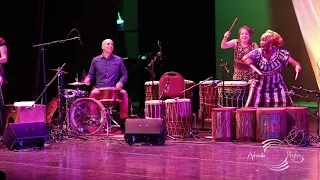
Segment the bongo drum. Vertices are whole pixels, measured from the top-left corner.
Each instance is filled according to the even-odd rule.
[[[286,109],[284,108],[257,108],[256,119],[256,140],[259,142],[269,139],[277,139],[281,140],[285,138],[287,135],[287,118]]]
[[[236,110],[236,140],[240,142],[251,142],[255,141],[255,132],[256,114],[256,109],[254,108],[241,108]]]
[[[235,118],[236,108],[234,107],[223,107],[221,108],[212,108],[211,112],[212,124],[212,139],[216,141],[224,141],[222,142],[232,141],[235,137]]]
[[[162,107],[161,104],[163,103],[164,106],[164,102],[160,100],[147,100],[149,101],[145,101],[145,118],[161,118],[162,112],[163,112],[161,108]]]
[[[146,82],[145,83],[145,101],[152,100],[158,100],[159,98],[159,81],[153,81],[153,87],[152,85],[152,81],[148,81]],[[154,92],[154,96],[156,97],[153,97],[152,93],[152,89]]]
[[[183,137],[188,136],[191,130],[191,120],[192,116],[191,105],[191,100],[189,99],[167,99],[166,101],[165,99],[166,113],[166,122],[168,133],[168,135],[175,137]]]
[[[219,104],[222,105],[223,105],[223,99],[225,103],[224,106],[231,107],[238,107],[236,108],[244,107],[247,99],[248,93],[248,82],[244,81],[224,81],[224,95],[222,94],[223,90],[223,83],[219,83],[218,86]]]
[[[287,130],[288,134],[292,129],[294,127],[295,127],[299,130],[302,130],[303,132],[308,134],[309,132],[308,112],[308,107],[286,107],[287,117]]]
[[[210,81],[200,81],[199,90],[199,110],[198,115],[199,115],[198,119],[203,119],[207,121],[211,121],[211,111],[213,107],[217,107],[217,88],[210,85],[214,82],[212,80]],[[202,117],[203,111],[205,111],[205,117]]]

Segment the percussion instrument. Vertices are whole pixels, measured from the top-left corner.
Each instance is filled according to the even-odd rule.
[[[213,107],[217,107],[217,88],[210,85],[214,82],[211,80],[209,81],[200,81],[199,90],[199,98],[200,96],[199,105],[199,111],[198,115],[199,115],[198,119],[203,119],[207,121],[211,121],[211,111]],[[202,117],[203,111],[205,111],[205,117]]]
[[[285,138],[287,135],[287,118],[286,109],[284,108],[257,108],[256,117],[256,141],[261,142],[268,139],[277,139],[281,140]]]
[[[256,113],[256,108],[239,108],[241,109],[236,109],[236,140],[240,142],[254,142],[255,140],[255,133]]]
[[[308,107],[286,107],[287,117],[287,130],[288,134],[292,129],[292,128],[295,127],[300,131],[301,129],[304,133],[308,134],[309,133],[309,129],[308,112]]]
[[[191,89],[185,92],[185,97],[186,99],[190,99],[192,103],[193,99],[193,89]],[[185,89],[187,89],[195,85],[195,83],[193,81],[189,80],[185,80]],[[183,98],[182,96],[181,98]]]
[[[81,82],[74,82],[72,83],[68,83],[68,85],[77,86],[85,85],[85,83]]]
[[[72,132],[76,133],[80,135],[93,135],[100,132],[104,127],[108,124],[106,120],[107,113],[103,104],[97,100],[93,98],[80,98],[75,101],[70,107],[69,112],[71,128]]]
[[[88,92],[80,90],[70,89],[65,89],[64,93],[64,97],[67,98],[73,98],[77,97],[80,98],[84,98],[88,96]]]
[[[164,109],[161,108],[165,105],[163,101],[157,100],[147,100],[149,101],[145,101],[145,118],[162,118],[162,112],[164,112]]]
[[[218,89],[219,103],[221,106],[223,105],[227,107],[235,107],[239,108],[244,107],[247,99],[248,93],[248,82],[244,81],[224,81],[224,95],[222,94],[223,88],[223,83],[219,83],[218,85]],[[224,100],[225,104],[223,102]]]
[[[159,81],[153,81],[153,86],[152,85],[152,81],[148,81],[146,82],[145,83],[145,101],[151,100],[155,100],[159,99]],[[154,94],[155,97],[152,96],[152,89],[153,87]]]
[[[212,124],[212,139],[216,141],[224,141],[222,142],[232,141],[235,137],[235,120],[236,108],[234,107],[223,107],[221,108],[212,108],[211,112]]]
[[[120,91],[122,90],[120,88],[110,87],[105,87],[103,88],[99,88],[100,94],[100,96],[99,101],[103,103],[108,102],[122,102],[121,95]]]
[[[165,99],[166,115],[166,123],[168,132],[168,136],[169,135],[173,137],[184,137],[190,134],[191,130],[191,121],[192,117],[191,104],[191,100],[189,99],[167,99],[166,101]]]

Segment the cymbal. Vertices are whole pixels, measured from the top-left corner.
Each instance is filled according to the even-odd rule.
[[[59,70],[59,68],[55,69],[49,69],[52,71],[58,72]],[[68,72],[64,71],[60,71],[64,74],[68,74]]]
[[[85,83],[81,82],[75,82],[71,83],[68,83],[68,85],[78,86],[83,85],[85,85]]]

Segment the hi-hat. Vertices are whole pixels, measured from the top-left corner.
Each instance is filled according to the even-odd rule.
[[[67,84],[69,85],[78,86],[85,85],[85,83],[81,82],[74,82],[72,83]]]
[[[49,70],[57,72],[61,69],[58,68],[56,69],[51,69]],[[64,74],[68,74],[68,72],[64,71],[60,71]]]

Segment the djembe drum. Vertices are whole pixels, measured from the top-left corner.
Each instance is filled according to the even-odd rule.
[[[159,98],[159,81],[153,81],[153,84],[152,81],[148,81],[146,82],[145,83],[145,101],[152,100],[158,100]]]
[[[277,139],[281,140],[285,138],[287,135],[287,118],[286,109],[284,108],[257,108],[256,119],[256,141],[261,142],[268,139]]]
[[[223,107],[221,108],[212,108],[211,112],[212,124],[212,139],[216,141],[224,141],[222,142],[232,141],[235,137],[235,118],[236,108],[234,107]]]
[[[244,81],[224,81],[224,94],[223,91],[223,83],[219,83],[218,86],[219,104],[223,106],[230,107],[235,107],[239,108],[244,107],[247,99],[248,93],[248,82]],[[224,101],[225,103],[222,102]]]
[[[147,100],[149,101],[145,101],[145,118],[162,118],[161,116],[163,111],[165,110],[162,110],[162,102],[164,107],[164,105],[165,105],[163,101],[159,100]]]
[[[241,109],[236,109],[236,140],[240,142],[251,142],[255,141],[255,133],[256,113],[256,108],[239,108]]]
[[[297,129],[297,130],[302,131],[307,134],[309,133],[309,129],[308,114],[308,107],[286,107],[287,117],[287,128],[288,134],[292,129],[294,127],[298,128]]]
[[[167,99],[166,101],[165,99],[166,113],[166,123],[168,131],[168,135],[179,138],[187,136],[191,131],[191,121],[192,117],[191,104],[191,100],[189,99]]]
[[[217,88],[212,86],[211,86],[213,82],[212,80],[210,81],[200,81],[199,90],[199,98],[200,96],[199,103],[200,101],[199,106],[198,119],[203,119],[207,121],[211,121],[211,112],[212,108],[217,107],[217,98],[218,100],[217,93]],[[204,114],[205,117],[202,117],[202,114]],[[206,113],[203,113],[204,111]]]

